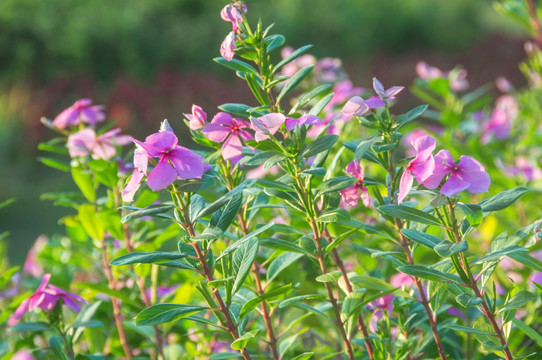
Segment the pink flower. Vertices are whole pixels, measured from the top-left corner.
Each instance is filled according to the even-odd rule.
[[[407,134],[402,137],[400,142],[403,146],[408,147],[405,149],[405,153],[407,157],[412,157],[416,156],[416,152],[414,148],[410,147],[410,145],[417,139],[424,136],[428,136],[429,135],[425,130],[421,129],[418,128]]]
[[[31,353],[26,350],[23,349],[16,352],[11,359],[12,360],[35,360]]]
[[[362,116],[370,111],[370,107],[361,96],[355,96],[350,99],[347,102],[343,107],[341,112],[344,117],[349,118],[356,116]]]
[[[363,187],[364,173],[359,161],[353,161],[346,166],[346,172],[351,175],[358,179],[355,184],[345,189],[338,191],[341,195],[343,203],[351,207],[357,207],[358,203],[358,199],[361,197],[363,203],[366,207],[370,206],[371,202],[368,192],[367,188]]]
[[[226,60],[231,61],[233,58],[235,54],[234,50],[236,49],[236,43],[235,34],[234,32],[230,32],[226,37],[222,43],[221,45],[220,52],[221,54]]]
[[[333,87],[333,91],[334,95],[326,107],[327,109],[331,109],[333,106],[338,105],[344,103],[348,99],[352,98],[354,96],[358,96],[363,93],[363,89],[359,87],[353,87],[353,84],[351,80],[347,79],[342,81],[336,82]]]
[[[494,109],[488,122],[485,123],[483,127],[483,135],[481,140],[484,144],[489,142],[492,135],[501,140],[506,139],[510,136],[510,132],[514,121],[518,114],[519,110],[518,104],[515,98],[509,95],[503,95],[498,98]]]
[[[47,237],[41,234],[36,240],[31,248],[28,253],[23,268],[23,272],[31,275],[35,277],[40,277],[43,273],[43,267],[37,262],[37,258],[39,254],[45,247],[47,243]]]
[[[442,77],[443,76],[443,72],[439,69],[435,67],[431,66],[426,63],[422,61],[416,64],[416,72],[419,77],[425,80],[430,80]]]
[[[178,177],[182,179],[188,179],[201,178],[206,168],[203,162],[202,156],[184,147],[178,145],[178,139],[172,131],[163,131],[148,136],[143,143],[135,139],[130,139],[142,148],[150,158],[160,158],[154,169],[147,175],[147,185],[154,191],[161,190],[172,184]],[[143,159],[138,157],[138,161]]]
[[[404,87],[402,86],[394,86],[390,88],[386,89],[384,87],[382,83],[375,77],[373,79],[373,88],[374,90],[380,98],[384,101],[391,100],[395,99],[395,95],[396,95],[404,89]]]
[[[309,54],[305,54],[295,59],[291,62],[282,67],[281,71],[281,75],[290,77],[296,73],[300,69],[306,66],[315,64],[317,61],[315,57]],[[291,55],[295,50],[291,47],[284,47],[281,51],[281,57],[284,59]]]
[[[77,125],[81,122],[84,122],[93,125],[106,119],[103,110],[104,106],[98,105],[91,106],[92,100],[90,99],[80,99],[71,106],[61,112],[53,121],[53,125],[59,129],[63,129],[69,126]]]
[[[285,122],[286,128],[289,132],[295,129],[296,125],[300,126],[300,127],[304,125],[318,125],[323,123],[323,121],[317,116],[309,114],[305,114],[300,117],[301,118],[296,119],[288,117],[285,118]]]
[[[315,66],[315,73],[319,75],[319,81],[323,83],[332,83],[336,82],[339,78],[344,77],[344,72],[342,69],[342,62],[339,58],[334,58],[326,57],[318,60]]]
[[[463,311],[460,310],[456,308],[452,307],[450,307],[447,311],[448,314],[452,316],[456,316],[460,317],[463,321],[466,321],[466,318],[463,312]]]
[[[513,90],[513,86],[509,80],[504,77],[499,77],[495,80],[495,84],[497,88],[497,89],[503,93],[508,93],[512,91]]]
[[[371,332],[375,332],[377,328],[377,323],[382,320],[385,312],[388,314],[392,312],[394,308],[393,302],[396,296],[392,294],[387,294],[374,301],[370,302],[367,306],[373,313],[369,324],[369,328]]]
[[[390,277],[390,285],[397,288],[406,288],[411,287],[414,283],[414,281],[412,277],[406,274],[402,273],[396,273]]]
[[[512,176],[523,175],[526,181],[534,181],[538,180],[542,178],[542,170],[535,165],[533,165],[525,158],[520,156],[515,159],[515,166],[509,168],[505,170],[507,174]]]
[[[419,184],[425,181],[432,173],[435,166],[435,161],[432,155],[432,153],[436,147],[436,140],[430,136],[422,136],[413,141],[412,144],[416,152],[416,157],[410,161],[403,173],[400,181],[398,199],[398,203],[400,204],[408,194],[412,187],[414,176]]]
[[[52,285],[47,286],[51,276],[51,274],[45,274],[40,285],[33,295],[23,301],[14,312],[9,319],[8,324],[10,326],[14,326],[28,311],[32,311],[36,308],[40,308],[44,311],[51,311],[55,306],[59,299],[78,313],[81,307],[76,302],[85,302],[85,300],[78,295],[66,292]]]
[[[450,83],[450,87],[452,90],[457,92],[460,91],[466,90],[469,86],[469,84],[466,78],[467,76],[467,71],[463,69],[458,69],[460,70],[452,70],[448,75]]]
[[[129,143],[129,137],[125,135],[116,136],[121,130],[117,128],[109,131],[97,137],[95,131],[90,128],[86,128],[68,136],[67,145],[71,158],[75,157],[86,156],[91,154],[94,159],[102,159],[107,160],[116,155],[117,151],[116,146],[122,146]]]
[[[246,141],[250,140],[254,137],[246,130],[251,126],[247,122],[240,119],[233,118],[230,114],[224,112],[220,112],[214,116],[210,123],[205,126],[201,131],[209,139],[218,143],[224,142],[222,146],[222,155],[225,160],[230,160],[241,155],[242,155],[242,144],[241,140]]]
[[[541,286],[542,286],[542,272],[535,272],[529,277],[529,281],[533,283],[535,283]]]
[[[445,176],[450,174],[450,176],[441,188],[440,192],[445,195],[450,197],[455,195],[462,191],[467,190],[471,193],[480,193],[487,192],[490,184],[490,178],[484,167],[474,158],[467,156],[461,156],[459,164],[456,164],[448,150],[441,150],[434,157],[435,164],[433,173],[428,177],[422,180],[425,187],[430,189],[434,189],[438,187]]]
[[[122,198],[124,202],[132,202],[135,194],[139,188],[141,184],[142,179],[147,175],[148,159],[149,158],[147,154],[144,150],[140,148],[136,148],[134,152],[134,169],[130,179],[128,183],[122,192]]]
[[[252,128],[255,132],[255,140],[258,142],[268,139],[270,135],[274,135],[286,120],[286,118],[283,114],[279,113],[271,113],[262,116],[258,118],[250,117]]]
[[[205,126],[205,125],[207,121],[207,115],[200,106],[194,105],[192,107],[192,114],[184,114],[184,115],[189,121],[189,125],[191,130],[197,130]]]
[[[221,17],[224,21],[232,23],[232,32],[235,32],[238,28],[238,21],[242,22],[243,18],[242,14],[246,13],[247,9],[246,5],[239,6],[238,4],[230,4],[225,6],[222,10],[220,14]]]

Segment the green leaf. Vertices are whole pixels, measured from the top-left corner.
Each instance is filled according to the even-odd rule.
[[[227,202],[228,202],[230,198],[241,192],[247,188],[253,185],[257,180],[251,179],[245,181],[241,184],[211,204],[204,208],[201,212],[199,216],[204,217],[208,215],[213,213],[220,208]]]
[[[527,253],[523,252],[516,252],[508,254],[509,257],[521,263],[531,269],[535,271],[542,272],[542,262],[528,255]]]
[[[189,214],[190,222],[194,223],[198,218],[200,213],[204,209],[205,205],[205,200],[202,195],[197,194],[193,194],[190,199],[189,210]]]
[[[337,192],[353,185],[358,180],[352,177],[340,176],[342,177],[334,177],[328,180],[323,181],[321,185],[317,189],[315,196],[315,198],[328,193]]]
[[[154,205],[150,205],[144,208],[137,208],[128,206],[122,207],[129,210],[136,210],[124,216],[121,220],[123,224],[128,222],[134,219],[146,216],[157,217],[169,219],[175,219],[169,215],[163,214],[173,209],[173,205],[156,204]]]
[[[303,152],[302,156],[305,158],[308,158],[330,149],[337,141],[339,137],[336,135],[323,135],[310,144]]]
[[[456,297],[456,301],[465,308],[474,307],[482,303],[483,301],[482,299],[474,297],[470,295],[466,294],[461,294],[457,296]]]
[[[264,163],[271,158],[278,155],[282,155],[282,154],[276,151],[263,151],[253,156],[246,161],[245,164],[249,166],[256,166],[260,165]]]
[[[11,329],[18,332],[35,332],[52,330],[49,326],[49,324],[44,322],[21,322],[10,328]]]
[[[261,246],[271,249],[291,252],[303,254],[309,254],[306,250],[291,242],[287,240],[276,238],[260,238],[259,241]]]
[[[98,219],[96,212],[93,205],[88,204],[84,204],[79,206],[78,213],[78,217],[83,227],[88,234],[92,239],[101,240],[104,236],[104,230],[101,223]]]
[[[535,330],[533,328],[526,324],[522,321],[516,318],[512,319],[513,324],[517,326],[521,331],[538,344],[538,346],[542,347],[542,334]]]
[[[266,42],[267,48],[267,53],[269,53],[275,49],[283,45],[285,41],[285,37],[282,35],[278,34],[274,34],[267,37],[263,40]]]
[[[71,328],[77,329],[78,328],[92,328],[101,327],[105,325],[100,321],[96,320],[87,320],[89,321],[77,322],[73,323],[71,326]]]
[[[190,305],[164,303],[166,304],[159,304],[151,306],[145,309],[138,314],[135,319],[135,325],[157,325],[172,321],[178,320],[197,313],[203,310],[209,309],[206,307]]]
[[[408,296],[407,294],[396,288],[387,282],[378,278],[373,277],[369,276],[361,276],[357,275],[355,276],[350,276],[349,278],[352,283],[358,286],[363,289],[385,293],[391,290],[403,296]]]
[[[328,282],[334,282],[338,280],[341,276],[342,272],[339,270],[320,275],[316,277],[316,281],[325,283]]]
[[[171,266],[175,267],[175,264],[179,263],[178,259],[181,259],[187,256],[186,254],[181,254],[177,252],[133,252],[117,258],[111,261],[110,265],[117,266],[142,263],[149,264],[159,264],[167,266]]]
[[[512,189],[502,192],[496,195],[489,199],[483,201],[479,203],[479,204],[484,212],[497,211],[504,209],[509,206],[522,196],[528,192],[528,189],[524,187],[517,187]]]
[[[260,104],[265,105],[269,105],[269,101],[267,97],[265,97],[260,88],[260,85],[258,81],[259,79],[256,78],[256,75],[250,73],[245,75],[245,79],[249,87],[253,94]]]
[[[306,352],[304,353],[299,355],[291,359],[292,360],[307,360],[311,358],[316,353],[312,352]]]
[[[451,324],[445,324],[444,327],[457,331],[487,336],[495,336],[495,334],[494,333],[490,333],[480,330],[472,328],[459,325]]]
[[[238,358],[243,358],[243,356],[241,353],[237,352],[223,352],[221,353],[212,353],[214,354],[210,355],[209,360],[228,360]]]
[[[439,271],[424,265],[406,265],[398,268],[397,270],[406,274],[425,279],[433,281],[445,281],[447,280],[462,283],[459,277],[455,275]]]
[[[398,129],[419,117],[421,115],[427,110],[428,106],[429,105],[420,105],[413,109],[412,109],[405,114],[405,116],[401,117],[401,121],[399,121],[397,128]]]
[[[434,250],[439,256],[444,257],[449,257],[460,252],[468,250],[468,245],[465,240],[458,242],[460,243],[455,243],[445,240],[434,246]]]
[[[223,257],[234,251],[241,246],[246,242],[253,238],[272,227],[275,224],[271,223],[260,227],[256,229],[242,238],[238,240],[226,248],[216,259],[216,261],[220,260]]]
[[[432,249],[443,241],[435,236],[415,230],[409,229],[401,229],[401,233],[408,238],[423,245]]]
[[[221,110],[230,114],[239,116],[244,117],[248,117],[251,115],[257,116],[261,116],[265,114],[264,113],[259,111],[255,111],[254,108],[244,104],[234,103],[227,103],[219,106],[217,107]]]
[[[308,113],[308,114],[318,116],[319,114],[331,100],[333,98],[334,94],[335,93],[330,93],[317,102],[311,109]]]
[[[281,309],[289,306],[295,303],[305,300],[322,300],[326,299],[323,295],[317,294],[305,294],[307,295],[302,295],[293,297],[286,299],[279,303],[279,308]]]
[[[292,253],[285,253],[280,255],[274,260],[273,260],[269,266],[267,274],[267,281],[270,282],[281,272],[285,269],[290,265],[295,262],[303,256],[302,254]]]
[[[230,199],[230,200],[224,208],[216,226],[223,231],[226,231],[232,223],[236,217],[243,204],[243,193],[238,193]]]
[[[235,279],[232,291],[232,295],[236,293],[242,286],[251,269],[253,263],[256,257],[259,247],[259,242],[257,238],[251,238],[236,250],[233,256],[233,272]]]
[[[326,223],[334,223],[340,221],[346,221],[350,219],[350,216],[349,212],[343,209],[339,208],[334,208],[336,209],[328,209],[324,210],[316,220],[319,222]]]
[[[125,240],[124,233],[123,226],[122,226],[120,214],[116,211],[112,209],[102,209],[97,215],[99,221],[104,230],[109,232],[113,238],[120,240]]]
[[[291,62],[300,56],[307,52],[308,49],[312,47],[312,45],[306,45],[298,49],[293,52],[287,57],[279,62],[273,69],[272,74],[274,74],[281,68],[285,65]]]
[[[270,188],[285,191],[293,191],[293,187],[290,184],[278,181],[263,179],[257,179],[257,180],[255,184],[263,188]]]
[[[289,114],[292,114],[307,104],[313,99],[318,96],[331,90],[333,86],[331,85],[333,84],[323,84],[318,86],[310,91],[300,96],[298,100],[294,106],[290,111]]]
[[[309,65],[302,68],[294,74],[282,89],[277,97],[276,102],[279,103],[285,96],[296,88],[301,82],[304,78],[311,73],[315,65]]]
[[[70,167],[67,165],[55,159],[43,157],[38,157],[38,161],[42,162],[43,164],[47,166],[61,171],[68,172],[70,171]]]
[[[193,241],[212,240],[214,240],[220,237],[224,232],[223,230],[217,227],[215,227],[211,225],[211,226],[207,227],[202,233],[192,238]]]
[[[483,219],[483,211],[480,205],[472,204],[467,204],[459,202],[458,201],[457,205],[465,214],[466,217],[471,226],[477,226],[482,223]]]
[[[53,352],[56,358],[60,360],[70,360],[70,357],[67,355],[62,338],[57,335],[53,335],[49,340],[49,345]]]
[[[284,294],[292,289],[292,285],[288,284],[271,290],[267,290],[264,294],[251,299],[244,304],[240,310],[239,319],[243,318],[259,305],[262,301],[276,297]]]
[[[374,137],[370,137],[359,142],[354,152],[354,160],[358,160],[362,159],[365,155],[371,148],[372,144],[375,142],[376,138]]]
[[[431,215],[423,211],[405,206],[401,205],[391,204],[386,205],[382,205],[377,208],[378,211],[386,215],[387,215],[405,220],[414,221],[425,224],[432,225],[442,226],[438,219]]]
[[[230,347],[235,350],[240,350],[244,349],[250,340],[257,335],[260,331],[261,330],[254,330],[246,333],[241,336],[233,342],[232,343]]]
[[[98,301],[85,305],[78,314],[73,323],[82,323],[90,321],[94,316],[96,312],[100,306],[102,302],[101,301]],[[76,342],[83,333],[84,328],[77,328],[74,333],[73,338],[73,342]]]
[[[497,313],[500,313],[505,311],[519,308],[536,299],[536,295],[535,294],[525,290],[524,290],[517,293],[504,304],[504,306],[499,309]]]
[[[90,172],[79,167],[72,167],[71,171],[74,181],[81,191],[87,200],[92,203],[95,201],[96,197],[94,186]]]
[[[213,60],[221,65],[226,67],[232,70],[237,71],[244,73],[250,73],[256,75],[258,75],[258,71],[250,65],[244,62],[234,58],[230,61],[229,61],[222,57],[218,57],[213,59]]]
[[[483,257],[477,259],[471,262],[471,264],[475,264],[487,262],[493,260],[499,259],[505,256],[509,256],[514,253],[527,251],[529,250],[525,248],[517,245],[513,245],[504,249],[490,253]]]

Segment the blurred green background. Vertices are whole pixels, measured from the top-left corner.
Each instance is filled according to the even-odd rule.
[[[0,201],[13,197],[17,199],[14,204],[0,211],[0,232],[9,230],[9,252],[12,263],[22,263],[27,251],[38,235],[62,230],[56,221],[70,210],[54,207],[50,202],[40,200],[40,193],[73,189],[70,175],[52,170],[38,162],[37,143],[55,136],[38,122],[42,115],[52,118],[80,97],[91,97],[96,104],[106,104],[108,117],[116,120],[126,133],[141,138],[157,129],[161,120],[167,117],[180,135],[182,112],[189,112],[192,103],[200,104],[212,117],[217,105],[227,102],[252,102],[248,92],[232,74],[212,61],[219,53],[220,44],[232,26],[220,19],[219,12],[227,2],[223,0],[99,0],[85,1],[63,0],[1,0],[0,7]],[[380,0],[247,0],[249,21],[255,23],[260,16],[265,24],[276,23],[272,32],[286,35],[287,44],[296,47],[309,43],[314,45],[311,52],[318,57],[340,57],[356,86],[369,87],[374,75],[388,85],[410,85],[415,75],[414,65],[421,59],[446,70],[460,63],[469,71],[469,81],[475,86],[490,82],[499,76],[505,76],[518,86],[522,83],[517,64],[523,57],[523,41],[527,37],[492,9],[492,0]],[[414,100],[406,95],[401,101],[406,107]]]

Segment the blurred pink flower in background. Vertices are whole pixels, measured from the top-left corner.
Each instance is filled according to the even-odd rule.
[[[508,93],[512,91],[513,90],[513,86],[510,82],[509,80],[504,77],[498,77],[495,81],[496,88],[500,91],[504,93]]]
[[[333,87],[333,91],[334,95],[330,101],[326,106],[327,111],[328,110],[338,105],[342,104],[349,99],[355,96],[360,96],[363,92],[363,88],[359,87],[353,87],[352,81],[348,79],[342,81],[336,82]]]
[[[416,72],[419,77],[425,80],[430,80],[438,78],[443,77],[443,72],[439,69],[436,67],[431,66],[426,63],[426,62],[421,61],[416,64]]]
[[[34,277],[40,277],[43,273],[43,267],[38,263],[37,258],[38,256],[45,247],[47,245],[48,239],[45,235],[40,235],[36,240],[31,248],[28,253],[23,267],[23,272],[30,275]]]
[[[119,128],[111,130],[99,136],[97,136],[95,131],[90,128],[85,128],[69,136],[67,141],[67,145],[71,158],[90,155],[95,159],[101,159],[108,160],[116,155],[117,151],[116,146],[122,146],[127,145],[130,141],[129,136],[117,134],[121,131]]]
[[[382,320],[384,316],[385,311],[388,315],[393,311],[394,307],[393,302],[396,296],[392,294],[387,294],[374,301],[371,302],[367,305],[368,309],[373,311],[373,313],[369,324],[369,328],[371,332],[375,332],[377,328],[377,323]]]
[[[488,121],[482,125],[483,133],[481,140],[484,144],[488,143],[493,135],[500,140],[507,139],[510,135],[513,124],[519,112],[519,109],[517,101],[513,96],[507,95],[502,95],[497,100],[494,108]]]
[[[528,160],[524,157],[520,156],[515,159],[515,165],[504,169],[505,173],[511,176],[515,176],[522,175],[526,181],[534,181],[542,179],[542,170],[538,166],[534,165]]]
[[[11,359],[12,360],[35,360],[35,359],[30,352],[24,349],[23,349],[16,352]]]
[[[300,69],[306,66],[316,64],[317,60],[313,55],[305,54],[295,59],[291,62],[283,66],[281,70],[281,75],[290,77],[296,73]],[[292,47],[286,46],[281,51],[281,57],[284,59],[291,55],[295,51]]]
[[[402,289],[410,287],[414,285],[414,281],[412,277],[406,274],[402,273],[398,273],[393,275],[390,277],[390,284],[394,287],[398,288],[402,288]]]
[[[53,125],[59,129],[63,129],[69,126],[77,125],[81,122],[87,123],[93,125],[105,120],[105,115],[103,111],[104,106],[100,105],[92,105],[92,99],[80,99],[71,106],[61,112],[53,121]]]
[[[357,207],[358,203],[358,199],[361,197],[363,204],[367,207],[371,205],[371,200],[368,193],[368,189],[363,186],[364,173],[359,161],[355,160],[346,166],[346,172],[356,178],[357,180],[355,184],[345,189],[339,191],[343,205],[347,205],[351,207]]]

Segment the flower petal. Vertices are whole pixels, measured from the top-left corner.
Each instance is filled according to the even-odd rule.
[[[410,191],[412,187],[414,177],[413,176],[411,172],[407,169],[406,168],[402,175],[400,180],[398,198],[398,204],[399,204],[403,201]]]
[[[360,96],[355,96],[348,100],[347,102],[343,107],[341,112],[345,117],[362,116],[370,110],[369,106],[365,102]]]
[[[160,190],[165,188],[171,184],[176,180],[177,176],[177,171],[170,165],[166,156],[163,156],[154,168],[149,174],[147,178],[147,183],[149,187],[154,191]]]
[[[449,197],[453,196],[469,188],[470,184],[469,182],[465,181],[456,173],[452,173],[449,178],[441,188],[441,193]]]
[[[231,134],[228,138],[224,143],[222,147],[222,155],[225,160],[229,160],[242,154],[242,144],[240,138],[236,135]]]
[[[351,186],[347,188],[339,191],[340,194],[342,198],[342,202],[343,202],[349,206],[354,208],[357,207],[358,203],[359,195],[359,191],[355,186]]]
[[[177,146],[168,159],[172,162],[179,177],[183,179],[188,179],[201,178],[203,174],[204,170],[203,163],[203,157],[200,155],[186,148],[179,146]]]
[[[363,180],[364,178],[364,173],[359,161],[355,161],[357,160],[351,162],[347,165],[345,169],[347,173],[353,176],[358,179]]]

